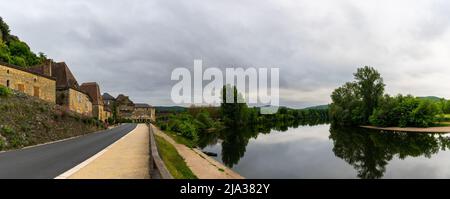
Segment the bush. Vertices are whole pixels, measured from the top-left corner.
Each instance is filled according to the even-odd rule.
[[[4,149],[6,146],[6,144],[3,137],[0,136],[0,151]]]
[[[12,91],[11,89],[4,86],[0,85],[0,97],[7,97],[11,96],[13,92]]]
[[[370,124],[378,126],[395,126],[404,127],[408,126],[419,127],[427,127],[432,126],[436,119],[436,115],[440,113],[437,104],[429,100],[423,100],[409,96],[405,96],[399,95],[395,97],[391,97],[387,95],[380,100],[379,106],[375,109],[374,113],[370,117]]]
[[[9,148],[19,148],[24,145],[25,138],[24,136],[17,133],[11,127],[7,126],[3,126],[1,129],[1,133],[6,139],[9,144]]]
[[[428,127],[432,125],[436,120],[435,114],[436,115],[439,113],[438,108],[435,103],[434,103],[429,100],[422,100],[419,105],[412,113],[412,122],[414,126],[424,127]]]

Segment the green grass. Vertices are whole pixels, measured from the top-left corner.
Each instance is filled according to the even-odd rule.
[[[174,146],[165,140],[161,137],[155,135],[155,139],[158,147],[158,151],[167,168],[172,175],[175,179],[197,179],[197,178],[192,172],[186,164],[184,160],[178,153]]]
[[[193,148],[197,146],[195,142],[191,140],[176,134],[175,132],[164,130],[166,131],[162,131],[168,135],[178,143],[185,145],[190,148]]]
[[[439,123],[434,123],[434,125],[432,126],[439,127],[445,127],[450,126],[450,122],[437,122]]]

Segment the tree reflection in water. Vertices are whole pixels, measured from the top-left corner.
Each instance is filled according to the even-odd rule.
[[[386,165],[395,157],[402,159],[409,157],[416,157],[423,156],[429,158],[440,150],[444,150],[450,147],[450,138],[439,134],[419,133],[405,133],[383,132],[373,130],[358,128],[337,128],[331,124],[329,137],[333,143],[333,151],[336,156],[344,160],[355,168],[358,177],[365,179],[373,179],[382,178],[386,170]],[[199,138],[199,147],[203,148],[208,145],[212,145],[221,141],[222,155],[222,162],[229,167],[236,165],[246,152],[246,148],[251,138],[256,138],[260,133],[264,134],[268,134],[273,130],[285,132],[289,128],[297,128],[300,126],[313,126],[326,123],[326,121],[301,121],[299,122],[290,122],[284,123],[280,122],[276,123],[252,126],[248,126],[229,128],[219,132],[210,132],[202,134]]]
[[[440,150],[444,150],[450,147],[450,139],[439,134],[419,133],[405,133],[383,132],[372,130],[357,128],[336,128],[331,125],[329,138],[334,142],[333,152],[336,156],[343,159],[350,164],[357,170],[359,178],[368,179],[374,179],[383,177],[388,163],[394,156],[403,159],[409,156],[414,157],[423,156],[429,158]]]
[[[256,138],[260,134],[269,134],[273,130],[284,132],[291,128],[297,128],[300,126],[313,126],[321,124],[326,124],[328,121],[317,119],[312,120],[276,122],[268,123],[249,126],[237,126],[232,128],[228,128],[223,130],[219,132],[214,132],[202,133],[199,137],[199,142],[198,146],[201,148],[218,143],[219,140],[221,140],[222,150],[221,152],[222,156],[222,161],[226,166],[231,167],[237,164],[244,155],[246,151],[246,148],[251,138]]]

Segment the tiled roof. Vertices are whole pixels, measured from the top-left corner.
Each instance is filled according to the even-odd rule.
[[[59,88],[79,88],[79,85],[76,79],[68,67],[65,62],[58,62],[60,63],[56,63],[52,64],[52,76],[56,78],[56,87]]]
[[[133,100],[132,102],[129,98],[129,97],[122,94],[119,94],[116,99],[116,103],[120,105],[129,105],[134,106]]]
[[[80,87],[81,90],[85,92],[92,98],[94,106],[95,105],[103,105],[103,99],[101,93],[100,95],[100,90],[99,85],[95,82],[90,82],[88,83],[83,83]]]
[[[31,67],[27,70],[32,71],[41,74],[41,75],[45,75],[45,67],[51,67],[51,75],[55,80],[56,78],[56,85],[57,89],[66,89],[68,88],[79,89],[79,85],[76,79],[65,62],[62,62],[56,63],[52,60],[46,60],[43,64]]]
[[[102,94],[103,100],[115,100],[115,98],[108,93],[104,93],[103,96]]]

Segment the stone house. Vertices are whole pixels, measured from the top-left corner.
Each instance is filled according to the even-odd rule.
[[[102,121],[107,121],[108,117],[110,116],[104,108],[104,104],[102,96],[100,90],[100,86],[95,82],[90,82],[86,83],[83,83],[79,88],[90,96],[92,100],[92,104],[93,108],[92,115]]]
[[[2,85],[29,95],[37,97],[48,102],[55,103],[56,99],[56,91],[55,93],[56,82],[55,78],[50,75],[38,73],[21,67],[2,62],[0,62],[0,85]]]
[[[119,94],[115,101],[117,110],[117,114],[118,118],[125,119],[131,119],[132,114],[134,110],[134,104],[129,98],[129,97],[122,94]]]
[[[116,100],[115,98],[108,93],[104,93],[102,96],[103,100],[105,106],[110,107],[112,107]]]
[[[112,118],[114,113],[113,114],[114,110],[115,102],[115,98],[108,93],[104,93],[102,96],[103,100],[104,108],[105,111],[107,116],[109,116],[106,118]]]
[[[115,98],[114,102],[117,108],[118,116],[118,117],[124,119],[129,119],[134,121],[145,122],[149,121],[150,122],[154,122],[156,119],[155,112],[155,108],[147,104],[139,103],[135,103],[129,99],[129,97],[122,94],[121,94],[116,98]]]
[[[51,76],[56,79],[56,103],[67,108],[72,111],[88,116],[92,116],[93,107],[92,104],[92,100],[88,94],[80,89],[80,87],[76,79],[65,62],[56,63],[51,60],[47,60],[44,64],[32,67],[30,70],[39,74]]]
[[[138,121],[150,121],[154,122],[156,118],[155,117],[155,108],[147,104],[143,103],[135,103],[135,107],[131,117],[131,119]]]

